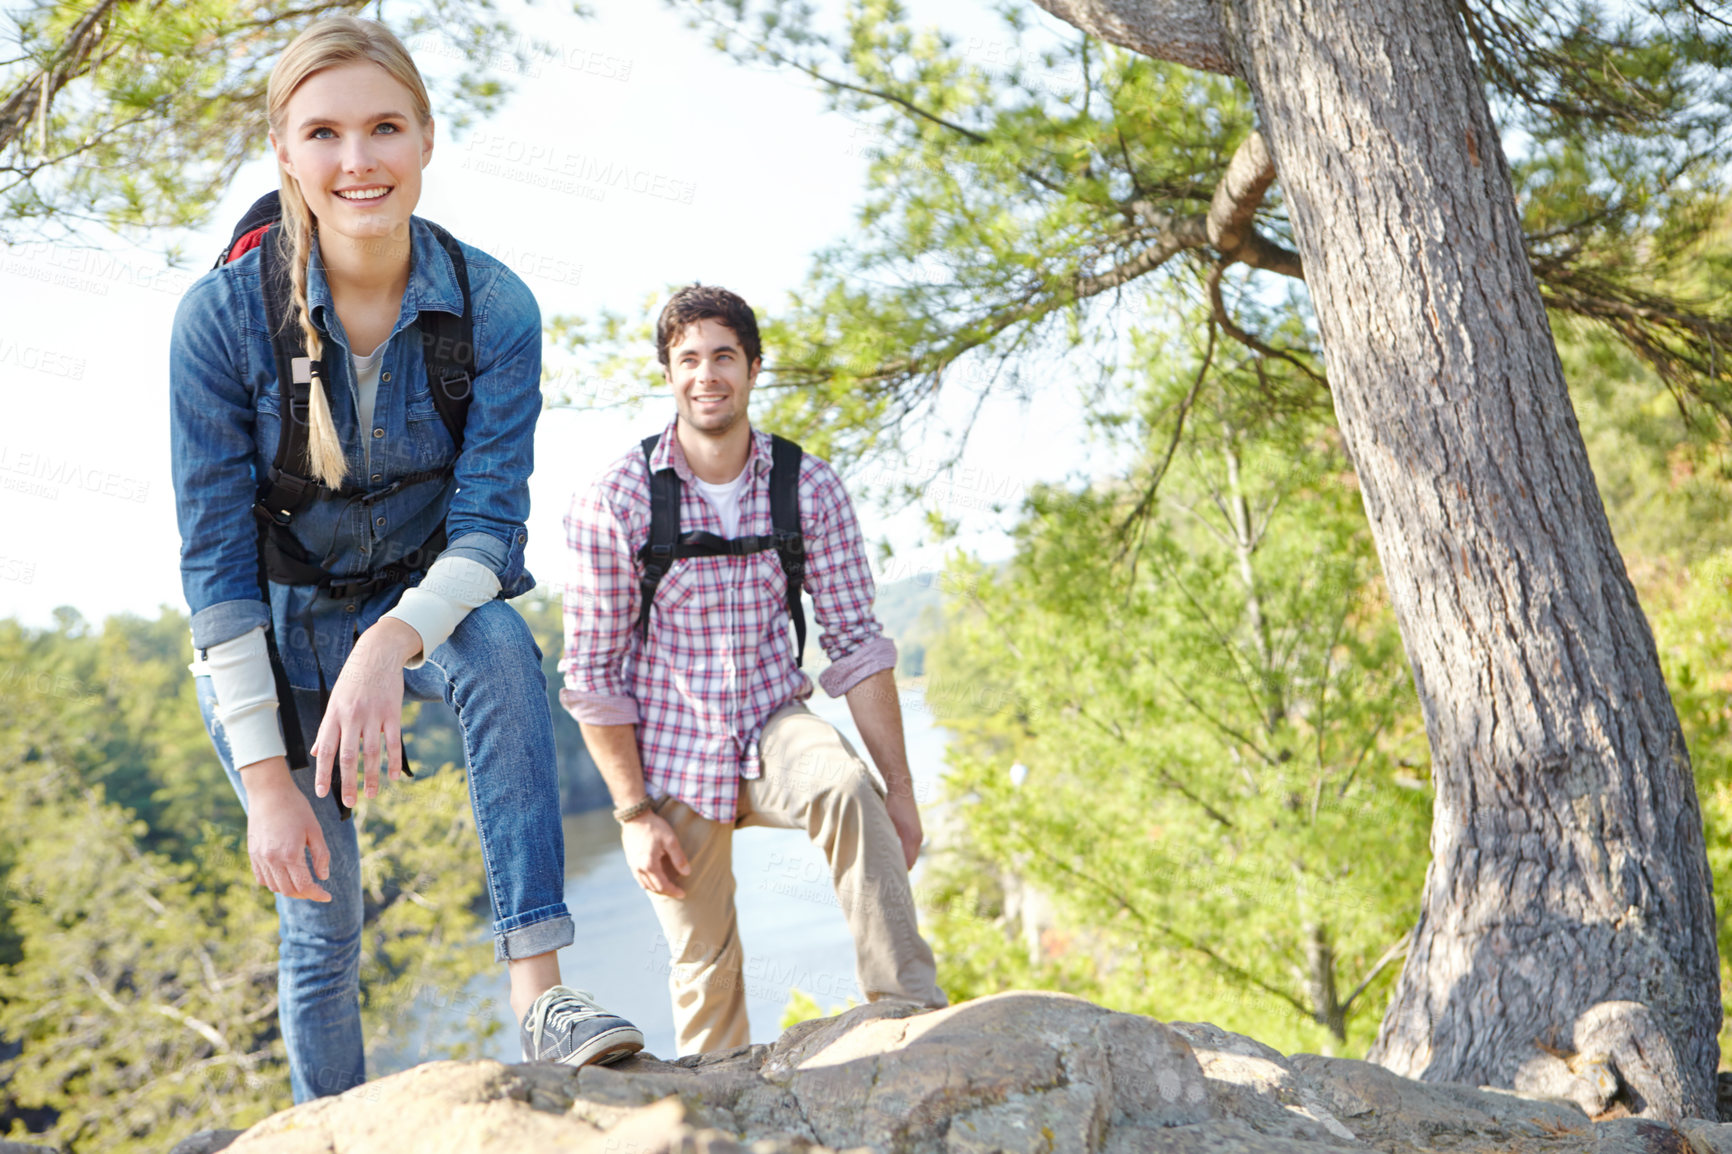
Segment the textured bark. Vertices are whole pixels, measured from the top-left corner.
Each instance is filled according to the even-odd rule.
[[[1205,222],[1208,240],[1226,263],[1238,262],[1294,278],[1303,279],[1302,263],[1297,254],[1264,237],[1255,228],[1255,216],[1275,178],[1275,169],[1261,134],[1253,130],[1238,147],[1215,190]]]
[[[1217,12],[1209,0],[1035,0],[1039,5],[1059,18],[1096,37],[1143,54],[1211,72],[1231,74],[1233,67]]]
[[[1431,863],[1409,955],[1372,1056],[1396,1071],[1427,1079],[1511,1086],[1525,1063],[1597,1038],[1625,1090],[1654,1116],[1713,1115],[1720,1005],[1710,881],[1689,761],[1647,624],[1610,534],[1521,237],[1508,169],[1453,6],[1446,0],[1218,1],[1234,72],[1250,83],[1284,192],[1320,331],[1339,423],[1355,467],[1428,727],[1436,794]],[[1097,0],[1087,6],[1095,28],[1137,28],[1135,48],[1164,42],[1154,19],[1165,6],[1140,0]]]

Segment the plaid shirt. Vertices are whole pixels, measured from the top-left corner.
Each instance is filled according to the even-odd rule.
[[[759,777],[758,736],[774,710],[812,694],[812,683],[795,664],[784,571],[774,550],[743,556],[676,560],[658,587],[645,644],[635,628],[640,602],[638,554],[650,532],[649,477],[641,449],[635,445],[586,491],[575,494],[565,522],[571,554],[565,595],[562,703],[578,721],[601,725],[635,724],[647,788],[652,796],[672,795],[712,821],[735,819],[740,779]],[[841,481],[826,461],[804,454],[798,487],[807,561],[805,582],[829,665],[818,680],[832,698],[879,671],[895,667],[896,649],[872,613],[875,590],[856,517]],[[681,480],[681,532],[700,529],[724,536],[720,517],[701,494],[670,422],[652,457],[656,470],[672,465]],[[747,487],[741,497],[738,537],[770,533],[771,438],[754,429]]]

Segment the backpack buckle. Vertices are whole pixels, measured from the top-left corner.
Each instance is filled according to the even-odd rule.
[[[441,390],[448,399],[454,401],[463,401],[470,397],[473,390],[471,376],[466,370],[447,370],[442,376],[440,382]]]

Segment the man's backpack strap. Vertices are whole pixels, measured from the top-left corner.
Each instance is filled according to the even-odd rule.
[[[681,492],[679,476],[671,466],[659,471],[653,467],[653,456],[661,435],[655,434],[640,442],[650,483],[650,536],[641,554],[642,568],[640,579],[640,611],[636,624],[641,641],[646,641],[652,605],[660,582],[665,577],[675,558],[675,548],[679,537]]]
[[[470,288],[465,258],[459,243],[443,228],[427,222],[436,239],[451,260],[461,294],[462,308],[460,315],[429,311],[421,313],[418,320],[429,387],[437,410],[458,451],[462,449],[468,409],[473,393],[473,382],[476,371]]]
[[[805,572],[805,556],[799,504],[799,482],[803,454],[800,445],[773,434],[770,485],[772,524],[778,556],[786,577],[786,598],[789,613],[794,623],[796,638],[795,658],[797,667],[802,666],[806,637],[806,622],[801,599]]]
[[[799,510],[799,477],[803,453],[798,444],[772,436],[772,466],[769,478],[773,535],[724,539],[703,531],[680,534],[681,481],[672,466],[658,471],[651,464],[660,434],[643,439],[641,446],[650,480],[650,533],[640,552],[640,609],[635,626],[641,641],[646,641],[655,592],[676,559],[719,556],[745,556],[775,548],[786,577],[788,610],[796,631],[795,665],[803,665],[806,625],[801,597],[804,583],[805,557]]]

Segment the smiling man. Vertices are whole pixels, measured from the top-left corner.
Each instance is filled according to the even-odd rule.
[[[677,418],[660,434],[636,446],[573,500],[566,522],[572,569],[566,588],[563,702],[576,719],[613,798],[629,866],[655,908],[671,954],[670,985],[681,1054],[725,1049],[748,1042],[743,956],[735,915],[730,836],[737,826],[802,828],[827,857],[838,901],[855,940],[859,987],[868,1001],[894,996],[937,1008],[947,1003],[935,984],[933,953],[918,933],[908,874],[919,852],[923,833],[908,768],[893,670],[897,652],[872,613],[874,587],[853,507],[837,475],[825,462],[751,426],[747,404],[762,361],[755,315],[743,299],[725,289],[695,285],[676,292],[657,320],[657,354],[673,393]],[[844,695],[884,786],[842,736],[803,705],[814,687],[801,668],[805,624],[798,593],[810,592],[828,665],[818,680],[831,696]]]

